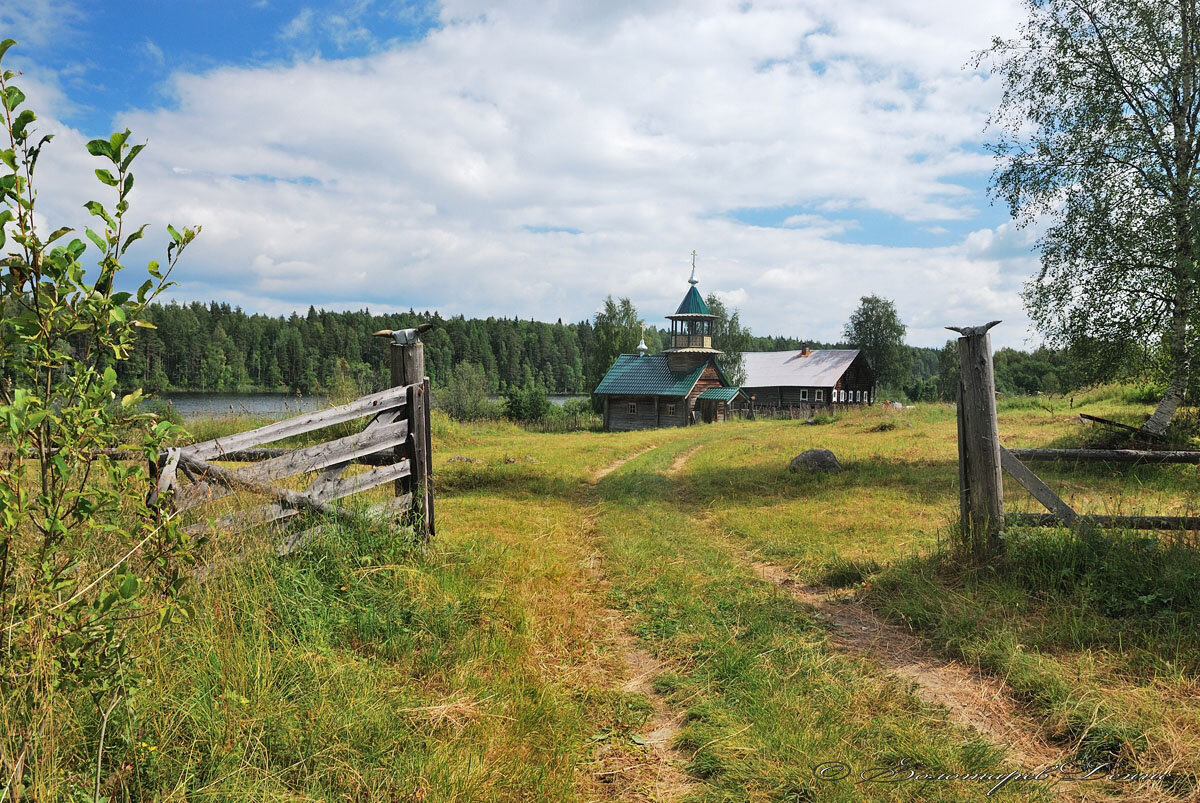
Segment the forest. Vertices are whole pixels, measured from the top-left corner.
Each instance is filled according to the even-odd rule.
[[[482,367],[492,394],[534,386],[549,393],[588,394],[619,351],[628,350],[639,334],[635,309],[625,306],[623,320],[600,312],[593,320],[551,323],[513,318],[466,318],[412,310],[397,314],[374,314],[369,311],[335,312],[313,308],[287,317],[248,313],[228,302],[151,304],[144,317],[154,328],[142,327],[130,358],[115,365],[120,385],[154,391],[321,393],[349,382],[364,392],[385,386],[388,372],[381,339],[371,336],[375,330],[408,328],[429,320],[435,328],[424,335],[427,369],[434,385],[445,386],[455,367],[467,361]],[[999,392],[1015,394],[1055,393],[1062,389],[1062,354],[1041,349],[1031,353],[1002,348],[996,352],[996,379]],[[891,390],[912,400],[951,399],[956,375],[956,350],[950,340],[946,349],[909,347],[909,381]],[[819,348],[837,346],[794,336],[754,336],[743,330],[737,346],[746,351],[784,350],[808,345]],[[669,331],[647,326],[644,337],[652,353],[661,350]],[[623,336],[614,336],[608,329],[624,329]]]

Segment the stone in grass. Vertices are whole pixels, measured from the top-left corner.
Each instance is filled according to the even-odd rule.
[[[835,473],[842,471],[843,469],[836,457],[829,449],[810,449],[793,458],[788,469],[793,472],[805,471]]]

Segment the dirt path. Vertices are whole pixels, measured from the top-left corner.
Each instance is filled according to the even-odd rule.
[[[609,474],[615,471],[630,461],[658,448],[657,445],[651,445],[637,452],[622,458],[618,460],[606,467],[600,469],[593,473],[590,480],[590,484],[594,485],[600,480]]]
[[[689,460],[702,448],[704,444],[697,444],[676,457],[667,471],[668,476],[675,476],[681,471]]]
[[[781,567],[771,563],[753,562],[753,568],[763,577],[787,590],[792,596],[817,610],[817,618],[834,626],[832,641],[847,651],[866,656],[913,684],[916,695],[922,700],[946,708],[951,721],[976,731],[993,743],[1007,745],[1015,761],[1024,768],[1056,764],[1071,757],[1039,737],[1037,724],[1022,714],[1003,681],[977,672],[962,664],[930,654],[917,637],[879,618],[866,606],[853,601],[846,592],[799,584]]]
[[[628,617],[621,611],[608,608],[611,637],[618,649],[620,679],[618,683],[621,691],[644,696],[651,706],[651,714],[637,733],[642,745],[620,739],[601,742],[596,749],[593,762],[589,767],[593,789],[605,800],[640,801],[669,801],[679,799],[694,789],[695,783],[682,769],[689,757],[672,746],[683,722],[683,712],[673,709],[665,697],[653,689],[653,679],[669,668],[641,647],[630,633]],[[610,587],[599,549],[588,556],[586,567],[598,594],[604,595]],[[589,484],[593,486],[603,478],[627,463],[657,448],[651,445],[593,473]],[[595,516],[589,518],[585,537],[596,539]]]

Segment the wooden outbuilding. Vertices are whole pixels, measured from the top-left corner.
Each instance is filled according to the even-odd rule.
[[[746,352],[742,354],[746,378],[742,388],[753,400],[754,407],[825,407],[833,405],[869,404],[874,401],[875,376],[864,355],[857,349],[814,350],[806,348],[798,351]]]
[[[674,314],[666,317],[672,321],[671,346],[660,354],[649,355],[643,339],[636,354],[621,354],[594,391],[603,398],[604,429],[612,431],[633,430],[723,421],[728,417],[733,404],[739,401],[748,402],[748,397],[728,379],[715,360],[722,352],[714,348],[712,342],[714,317],[696,288],[695,270],[693,266],[689,290]]]

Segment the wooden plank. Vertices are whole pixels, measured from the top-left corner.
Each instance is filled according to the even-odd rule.
[[[1018,460],[1009,450],[1001,446],[1001,466],[1045,507],[1066,525],[1070,525],[1077,517],[1076,512],[1059,497],[1038,477]]]
[[[1096,423],[1113,428],[1118,428],[1155,439],[1161,439],[1161,435],[1154,433],[1147,432],[1136,427],[1119,422],[1092,415],[1080,413],[1078,417],[1082,420]]]
[[[229,513],[187,526],[183,530],[190,534],[214,532],[230,535],[255,527],[297,516],[301,510],[276,503],[272,503]],[[394,464],[355,475],[341,478],[317,488],[310,486],[305,494],[322,502],[334,501],[393,480],[396,476],[406,476],[409,472],[408,460],[399,464]]]
[[[294,448],[276,447],[261,447],[252,449],[238,450],[220,455],[217,459],[224,462],[260,462],[282,456],[293,452]],[[394,463],[393,452],[389,449],[378,453],[363,455],[355,459],[356,463],[371,465],[389,465]]]
[[[315,498],[325,501],[337,499],[363,491],[408,475],[411,471],[409,460],[404,460],[398,463],[387,466],[372,469],[368,471],[340,478],[326,486],[320,493],[309,491]]]
[[[179,463],[231,489],[252,491],[263,494],[290,507],[311,510],[346,520],[361,521],[361,516],[345,509],[311,497],[306,494],[274,486],[260,479],[245,476],[240,472],[234,471],[186,454],[181,454]]]
[[[1186,464],[1200,464],[1200,451],[1177,450],[1173,451],[1114,450],[1092,449],[1011,449],[1013,456],[1020,460],[1068,461],[1161,464],[1177,463]]]
[[[319,470],[331,465],[349,461],[366,454],[370,454],[395,445],[404,443],[408,436],[409,422],[403,420],[368,431],[364,431],[324,443],[294,450],[282,456],[248,466],[233,472],[244,481],[264,484],[300,473]],[[179,493],[176,498],[177,510],[181,511],[229,495],[228,484],[226,489],[203,488],[199,483]],[[183,450],[180,463],[193,465],[198,458]]]
[[[302,434],[329,426],[402,406],[405,402],[406,389],[396,387],[362,397],[347,404],[321,411],[304,414],[256,429],[187,446],[182,448],[189,456],[204,459],[220,458],[224,454],[249,448],[284,438]]]
[[[1104,528],[1119,528],[1141,530],[1200,530],[1200,516],[1137,516],[1093,515],[1079,514],[1075,521],[1075,525],[1090,524]],[[1005,521],[1014,526],[1045,526],[1049,527],[1062,526],[1061,522],[1054,514],[1008,513]]]

